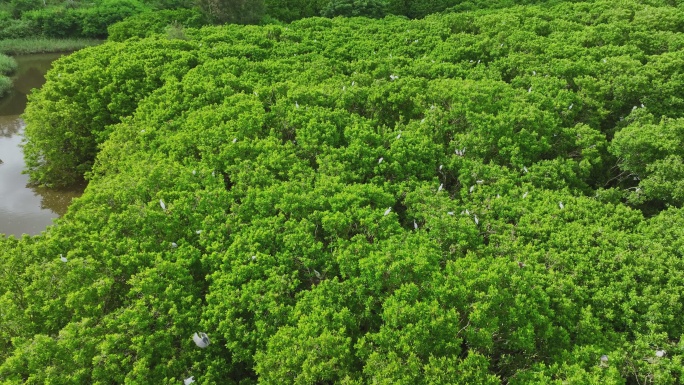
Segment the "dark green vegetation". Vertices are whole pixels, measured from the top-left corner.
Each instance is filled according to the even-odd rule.
[[[0,9],[0,40],[6,39],[33,38],[37,36],[52,38],[90,38],[101,39],[107,37],[107,27],[130,16],[154,10],[172,8],[187,7],[191,5],[191,1],[181,0],[100,0],[90,1],[68,0],[11,0]]]
[[[16,71],[17,67],[16,61],[12,58],[4,55],[0,52],[0,97],[4,96],[12,87],[12,80],[8,77]]]
[[[423,20],[305,19],[288,26],[234,26],[184,30],[184,40],[165,35],[84,49],[56,63],[41,91],[32,94],[27,114],[27,159],[33,179],[56,186],[89,175],[89,188],[57,225],[36,238],[0,240],[0,380],[5,383],[175,384],[192,375],[200,384],[264,383],[509,384],[671,384],[682,383],[684,263],[682,259],[683,195],[684,12],[678,8],[631,1],[603,1],[432,16]],[[191,338],[195,331],[206,331],[213,342],[206,350],[195,347]]]

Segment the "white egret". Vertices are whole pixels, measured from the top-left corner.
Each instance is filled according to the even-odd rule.
[[[418,225],[414,219],[413,223],[415,231],[416,230],[418,229]]]
[[[528,93],[531,93],[532,89],[532,87],[529,87],[528,89]]]
[[[564,209],[564,204],[561,202],[559,202],[559,207],[561,210]]]
[[[442,171],[443,167],[443,165],[440,165],[439,167],[439,171]]]
[[[440,184],[439,189],[438,187],[438,192],[440,192],[443,188],[443,184]]]
[[[478,225],[479,224],[479,220],[477,216],[475,215],[474,214],[473,218],[476,225]]]
[[[482,184],[485,182],[482,180],[477,180],[476,183],[478,184]]]
[[[196,175],[196,170],[193,170],[192,173],[194,175]]]
[[[385,210],[384,215],[385,216],[389,215],[391,211],[391,207],[389,207],[389,208]]]
[[[523,200],[524,199],[528,196],[528,192],[525,192],[522,196]]]
[[[201,234],[202,230],[196,230],[196,234],[199,234],[197,235]]]
[[[189,385],[195,382],[194,380],[194,376],[191,376],[183,380],[184,384],[185,385]]]
[[[298,102],[296,100],[295,105],[296,106],[294,107],[299,108]]]
[[[400,139],[401,138],[401,134],[398,134],[396,138],[396,139]]]
[[[473,185],[469,188],[469,192],[472,193],[473,193],[474,189],[475,189],[475,185]]]
[[[65,257],[61,254],[60,255],[60,260],[65,263],[67,262],[67,258]]]
[[[166,207],[164,202],[161,198],[159,201],[160,205],[163,210],[166,210]]]
[[[572,103],[571,103],[568,108],[570,111],[572,109],[574,104]]]
[[[528,173],[528,171],[527,167],[524,166],[523,169],[524,173]]]
[[[232,141],[232,143],[236,143],[237,142],[237,138],[234,138]]]
[[[666,355],[666,351],[664,350],[656,350],[655,355],[656,353],[656,356],[660,358]]]
[[[390,78],[393,81],[399,78],[399,76],[392,74],[391,73]]]
[[[355,81],[352,81],[351,86],[355,86]]]
[[[251,258],[252,261],[256,261],[257,258],[256,255],[252,255]]]
[[[452,216],[454,215],[454,212],[452,211],[450,211],[446,213],[449,215]]]
[[[206,333],[201,332],[199,333],[195,333],[192,338],[193,338],[194,343],[199,347],[201,348],[205,348],[210,345],[210,341]]]
[[[322,277],[321,273],[314,269],[313,271],[318,280],[322,279]]]
[[[380,157],[378,161],[378,164],[381,164],[382,163],[384,158],[382,157]]]
[[[609,359],[607,355],[606,356],[605,354],[600,357],[600,361],[603,363],[607,363]]]
[[[465,209],[465,213],[466,215],[470,215],[470,213],[468,209]]]
[[[173,242],[172,241],[171,246],[172,248],[176,248],[178,247],[177,243]]]
[[[536,76],[536,72],[534,69],[532,72],[533,76]]]

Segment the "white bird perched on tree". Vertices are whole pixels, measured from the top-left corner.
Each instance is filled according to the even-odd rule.
[[[315,268],[313,271],[317,279],[320,279],[318,280],[322,279],[322,276],[320,272],[318,272]]]
[[[67,262],[67,258],[65,257],[61,254],[60,255],[60,260],[65,263]]]
[[[523,200],[524,199],[528,196],[528,192],[525,192],[522,196]]]
[[[475,215],[473,215],[473,218],[476,225],[480,224],[479,223],[479,220],[477,216]]]
[[[195,382],[194,380],[194,376],[191,376],[183,380],[184,384],[185,385],[189,385]]]
[[[201,332],[199,333],[195,333],[192,338],[193,338],[194,343],[199,347],[201,348],[205,348],[210,345],[210,341],[206,333]]]
[[[166,210],[166,207],[164,202],[161,198],[159,201],[160,205],[163,210]]]
[[[232,143],[236,143],[237,142],[237,138],[234,138],[232,141]]]
[[[561,210],[564,209],[564,204],[561,202],[559,202],[559,207]]]
[[[382,157],[380,157],[378,161],[378,164],[381,164],[383,162],[384,158]]]
[[[392,81],[393,81],[399,78],[399,76],[392,74],[389,76]]]
[[[450,211],[446,213],[449,215],[452,216],[454,215],[454,212],[452,211]]]
[[[666,355],[666,351],[664,350],[656,350],[655,355],[660,358],[665,356]]]
[[[443,188],[443,184],[440,184],[439,189],[438,187],[438,192],[440,192]]]
[[[609,359],[607,355],[606,356],[605,354],[600,357],[600,361],[603,363],[607,363]]]
[[[177,243],[173,242],[171,242],[171,246],[172,248],[176,248],[178,247]]]
[[[384,217],[385,216],[389,215],[391,211],[391,207],[390,207],[386,209],[384,213]]]
[[[415,231],[416,230],[418,229],[418,225],[416,221],[414,219],[413,223]]]

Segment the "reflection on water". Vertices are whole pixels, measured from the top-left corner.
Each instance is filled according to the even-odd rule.
[[[39,233],[52,223],[53,219],[64,214],[73,198],[81,196],[84,186],[76,186],[70,189],[52,189],[28,187],[28,175],[21,174],[24,168],[23,155],[21,145],[24,123],[20,116],[26,106],[27,94],[34,88],[40,87],[44,82],[44,76],[53,61],[64,54],[41,54],[15,57],[19,66],[17,74],[14,79],[14,88],[9,95],[0,100],[0,162],[0,222],[0,234],[15,235],[19,236],[24,233],[34,235]]]

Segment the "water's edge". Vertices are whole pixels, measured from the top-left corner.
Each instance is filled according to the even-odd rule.
[[[24,123],[20,116],[24,111],[28,95],[32,89],[40,87],[45,81],[44,76],[54,60],[69,53],[52,53],[48,54],[36,54],[15,56],[19,69],[14,77],[14,89],[7,96],[0,99],[0,171],[0,234],[20,236],[23,234],[36,235],[52,224],[54,219],[64,214],[73,198],[82,195],[83,185],[61,190],[32,187],[28,185],[28,176],[21,173],[25,167],[21,145],[23,137]]]

